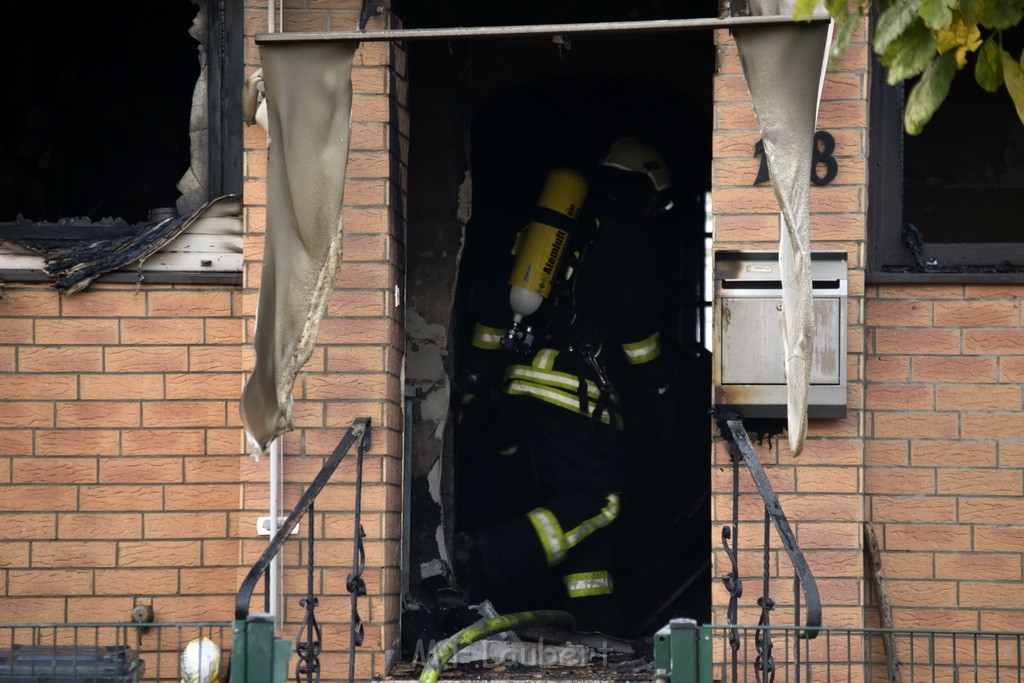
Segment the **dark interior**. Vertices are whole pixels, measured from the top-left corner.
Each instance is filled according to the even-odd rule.
[[[8,0],[1,3],[7,17],[18,17],[4,41],[9,68],[7,82],[0,92],[0,207],[0,222],[15,220],[19,214],[31,221],[53,221],[69,217],[119,217],[131,223],[146,221],[149,209],[174,206],[179,194],[175,186],[190,164],[189,124],[193,93],[200,70],[197,41],[187,33],[199,8],[191,0],[151,3],[115,0],[103,3],[63,3],[59,8],[39,3],[19,3]]]
[[[694,156],[706,154],[699,132],[708,123],[686,97],[660,84],[614,77],[531,83],[503,96],[475,117],[471,129],[474,182],[473,218],[469,223],[456,304],[459,343],[469,339],[473,320],[469,310],[474,286],[494,264],[502,262],[535,201],[547,169],[562,165],[587,169],[600,154],[603,142],[627,135],[643,137],[667,153],[673,168],[686,169]],[[676,515],[693,513],[686,505],[706,494],[706,478],[699,473],[708,463],[702,432],[707,430],[706,406],[700,410],[702,359],[696,352],[696,317],[700,309],[695,279],[703,257],[703,209],[700,172],[687,179],[685,170],[677,179],[677,205],[658,225],[662,262],[650,265],[662,275],[663,311],[663,334],[674,342],[674,353],[687,384],[679,414],[695,421],[678,429],[668,443],[654,444],[639,434],[630,436],[630,479],[625,489],[623,514],[618,523],[622,562],[616,572],[626,600],[637,607],[634,619],[645,620],[652,605],[651,577],[670,582],[679,577],[659,576],[670,558],[664,545],[668,534],[693,533],[691,550],[707,546],[702,539],[710,527],[702,523],[672,529]],[[467,530],[485,527],[516,514],[523,514],[542,502],[522,495],[530,490],[531,471],[519,458],[504,456],[494,451],[515,435],[496,436],[497,415],[468,414],[456,436],[456,524]],[[540,607],[552,598],[535,586],[503,596],[505,611]],[[549,587],[556,594],[562,589],[556,573]],[[503,487],[481,486],[479,482],[506,482]]]
[[[973,57],[969,66],[955,76],[948,96],[919,136],[904,136],[904,222],[917,226],[926,242],[943,243],[973,242],[1016,243],[1024,232],[1024,129],[1005,86],[992,94],[985,93],[974,79],[974,61]],[[1024,28],[1018,27],[1003,32],[1002,45],[1012,55],[1020,55],[1024,44]]]
[[[452,217],[465,171],[472,176],[472,217],[467,225],[460,259],[454,298],[449,354],[454,374],[470,335],[475,281],[506,254],[534,204],[546,172],[557,165],[591,166],[611,140],[623,136],[637,136],[660,150],[673,169],[673,208],[660,222],[661,257],[663,334],[675,352],[681,376],[677,427],[667,441],[655,445],[647,435],[633,434],[628,444],[631,464],[616,532],[619,548],[615,587],[626,613],[628,637],[648,636],[674,616],[710,619],[710,387],[710,359],[703,347],[705,229],[704,196],[710,188],[713,46],[711,31],[638,36],[618,35],[554,42],[550,37],[408,42],[411,125],[408,197],[409,276],[414,281],[415,253],[437,247],[438,226]],[[497,453],[508,438],[499,416],[483,408],[461,411],[454,396],[453,468],[446,475],[451,491],[446,532],[481,527],[532,508],[529,464]],[[674,2],[622,3],[479,3],[397,3],[392,7],[408,27],[494,25],[715,16],[715,5]],[[421,603],[431,604],[431,586],[418,583],[414,572],[433,541],[437,515],[416,501],[425,490],[414,479],[410,590]],[[556,578],[520,587],[492,599],[499,612],[551,606],[560,599],[561,583]],[[402,626],[407,633],[418,618],[407,615]]]

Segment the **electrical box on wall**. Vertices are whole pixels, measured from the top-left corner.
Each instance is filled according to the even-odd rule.
[[[727,406],[750,418],[785,418],[787,409],[787,392],[784,358],[785,351],[781,276],[778,253],[767,251],[720,251],[715,254],[715,308],[714,401],[717,406]],[[846,415],[847,355],[847,253],[838,251],[812,252],[811,264],[814,323],[808,414],[809,418],[838,418]]]

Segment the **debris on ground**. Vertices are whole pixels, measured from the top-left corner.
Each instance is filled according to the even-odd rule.
[[[635,681],[649,682],[653,674],[653,647],[649,639],[635,642],[611,638],[595,633],[561,632],[555,635],[552,629],[537,628],[521,631],[522,642],[491,639],[476,642],[458,652],[443,670],[441,678],[455,680],[497,680],[511,682],[526,680],[555,680],[582,683],[589,681],[613,681],[620,683]],[[395,680],[418,680],[423,661],[395,663],[388,677]],[[543,636],[556,636],[549,640]]]

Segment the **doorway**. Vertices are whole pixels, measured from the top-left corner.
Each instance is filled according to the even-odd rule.
[[[713,47],[710,31],[657,36],[622,35],[569,41],[549,38],[422,42],[408,44],[410,131],[406,250],[407,282],[407,532],[403,581],[403,635],[407,642],[428,632],[450,581],[450,550],[455,532],[475,528],[531,509],[531,469],[518,458],[501,455],[507,435],[499,416],[464,407],[457,380],[472,332],[474,287],[481,274],[503,262],[536,201],[547,171],[559,165],[589,168],[612,140],[625,135],[640,138],[663,153],[673,172],[672,208],[658,223],[660,291],[662,335],[675,357],[679,374],[677,425],[666,440],[654,443],[648,434],[629,437],[629,468],[617,530],[616,591],[623,604],[629,637],[648,636],[673,617],[710,618],[710,354],[704,349],[706,236],[704,198],[710,186]],[[501,598],[494,605],[500,612],[552,606],[561,583],[543,580]],[[616,20],[610,12],[591,20]],[[475,25],[452,19],[448,25]]]

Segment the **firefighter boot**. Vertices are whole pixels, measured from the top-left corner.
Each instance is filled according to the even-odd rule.
[[[569,599],[566,609],[574,618],[577,632],[598,633],[608,636],[620,637],[624,628],[623,619],[620,608],[614,595],[609,594]]]

